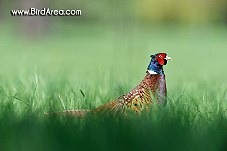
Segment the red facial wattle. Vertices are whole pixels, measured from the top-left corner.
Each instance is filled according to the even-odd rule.
[[[168,62],[164,59],[166,58],[166,54],[165,53],[161,53],[157,55],[156,58],[157,62],[161,65],[164,65]]]
[[[157,59],[157,60],[160,65],[164,65],[164,59],[160,58]]]

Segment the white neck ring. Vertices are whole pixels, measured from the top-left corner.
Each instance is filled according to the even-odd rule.
[[[152,70],[148,70],[149,73],[152,74],[156,74],[158,73]]]

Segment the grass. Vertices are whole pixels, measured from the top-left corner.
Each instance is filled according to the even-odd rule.
[[[156,27],[152,29],[148,27],[130,27],[121,32],[114,27],[107,25],[100,27],[95,25],[90,28],[78,25],[77,28],[66,28],[43,40],[39,39],[35,41],[18,40],[16,35],[11,35],[7,32],[1,37],[0,76],[0,151],[29,150],[117,150],[207,150],[215,151],[226,150],[227,130],[227,111],[226,80],[225,59],[227,46],[225,44],[227,31],[220,27],[192,28]],[[83,120],[79,119],[61,117],[53,118],[44,118],[43,113],[49,111],[59,111],[67,109],[94,108],[127,92],[142,80],[149,61],[149,54],[165,49],[173,59],[165,68],[168,92],[168,102],[166,107],[160,110],[153,107],[150,112],[138,117],[126,119],[120,117],[116,119],[109,117],[89,117]],[[147,51],[151,48],[157,51]],[[75,36],[77,34],[82,36]]]

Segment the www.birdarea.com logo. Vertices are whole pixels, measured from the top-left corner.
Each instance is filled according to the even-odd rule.
[[[39,9],[33,8],[31,8],[27,10],[11,10],[11,15],[14,16],[81,16],[82,13],[81,10],[72,9],[68,10],[62,10],[64,9],[59,10],[47,8]]]

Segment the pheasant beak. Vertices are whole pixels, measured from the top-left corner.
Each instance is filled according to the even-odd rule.
[[[164,59],[168,60],[172,60],[172,58],[168,56],[167,55]]]

